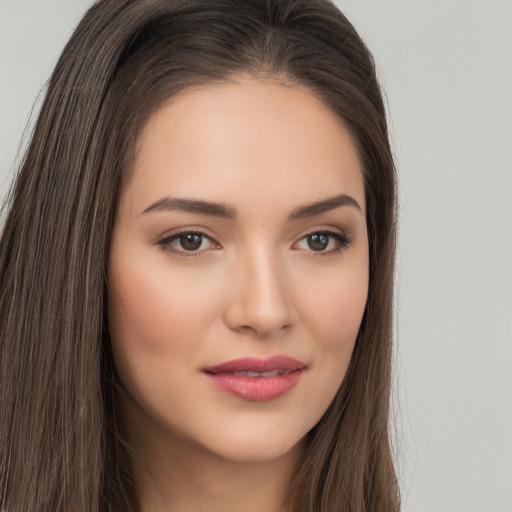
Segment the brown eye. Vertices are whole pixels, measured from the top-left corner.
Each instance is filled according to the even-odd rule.
[[[164,239],[159,242],[159,244],[164,250],[182,255],[187,255],[187,253],[200,253],[208,249],[215,247],[215,244],[211,238],[204,233],[198,232],[181,232]]]
[[[331,231],[316,231],[308,234],[298,241],[297,248],[311,252],[329,254],[344,249],[350,244],[351,240],[346,237],[343,234]]]
[[[307,243],[309,248],[314,251],[322,251],[326,249],[329,243],[329,236],[323,233],[315,233],[307,236]]]
[[[203,236],[199,234],[192,233],[190,234],[181,235],[178,239],[181,246],[184,250],[189,251],[194,251],[199,250],[203,242]]]

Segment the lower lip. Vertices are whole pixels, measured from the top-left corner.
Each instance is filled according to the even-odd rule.
[[[297,385],[302,375],[302,370],[296,370],[287,374],[273,377],[250,377],[225,374],[220,374],[204,373],[209,381],[216,387],[230,394],[245,400],[262,402],[275,399],[289,391]]]

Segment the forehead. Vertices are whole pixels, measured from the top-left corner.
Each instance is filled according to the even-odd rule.
[[[241,79],[235,81],[213,84],[188,90],[172,98],[153,114],[141,133],[133,173],[127,188],[136,191],[138,202],[151,202],[157,193],[189,197],[204,197],[221,202],[231,203],[235,201],[250,203],[254,197],[271,197],[280,202],[288,198],[296,198],[298,202],[309,202],[342,193],[352,194],[364,208],[364,186],[361,165],[354,142],[343,121],[310,92],[304,88],[280,82],[259,80],[254,78]]]

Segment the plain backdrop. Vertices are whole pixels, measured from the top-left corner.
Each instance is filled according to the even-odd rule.
[[[405,512],[512,512],[512,48],[512,0],[338,0],[338,5],[353,22],[374,53],[389,106],[391,131],[400,180],[400,233],[397,276],[396,327],[396,380],[399,468]],[[16,153],[33,106],[37,113],[37,98],[63,46],[82,13],[92,4],[92,0],[0,0],[0,200],[5,194],[15,168]]]

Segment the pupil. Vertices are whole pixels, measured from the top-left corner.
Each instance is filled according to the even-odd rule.
[[[320,234],[316,233],[318,234],[313,234],[308,236],[308,246],[314,251],[322,251],[328,246],[329,238],[326,234]]]
[[[197,234],[188,234],[180,237],[180,241],[181,245],[185,250],[189,251],[193,251],[199,249],[201,245],[202,241],[202,236]]]

